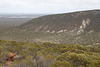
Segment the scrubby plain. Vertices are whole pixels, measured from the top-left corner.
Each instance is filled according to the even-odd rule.
[[[95,45],[91,46],[84,46],[76,44],[76,45],[61,44],[47,43],[49,42],[43,43],[34,43],[22,42],[10,41],[0,40],[0,67],[4,67],[7,66],[7,61],[6,61],[9,56],[9,52],[17,53],[16,54],[15,58],[14,56],[14,60],[13,63],[12,61],[10,66],[13,67],[100,67],[100,46]]]

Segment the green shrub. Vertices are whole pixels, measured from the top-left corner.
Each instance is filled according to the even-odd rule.
[[[70,63],[66,61],[56,61],[55,63],[50,66],[52,67],[71,67]]]

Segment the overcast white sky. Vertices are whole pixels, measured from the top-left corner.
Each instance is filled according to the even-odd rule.
[[[100,0],[0,0],[0,13],[25,13],[27,14],[31,13],[29,14],[33,13],[31,14],[38,13],[36,14],[41,13],[39,14],[44,13],[63,13],[77,11],[84,10],[99,9],[100,9]]]

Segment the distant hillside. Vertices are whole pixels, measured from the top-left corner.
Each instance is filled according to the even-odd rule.
[[[83,44],[87,45],[96,44],[100,44],[100,10],[90,10],[86,11],[83,11],[68,13],[61,14],[49,15],[44,16],[32,19],[32,20],[17,27],[6,32],[5,34],[1,35],[1,38],[10,40],[26,41],[35,42],[48,42],[59,43],[76,44]]]
[[[46,15],[44,14],[0,14],[0,18],[35,18],[38,17]]]
[[[90,10],[88,11],[82,11],[78,12],[68,13],[53,15],[41,16],[43,17],[36,18],[24,24],[23,24],[20,26],[18,28],[23,30],[35,32],[59,32],[57,33],[62,32],[66,32],[73,31],[78,33],[82,33],[82,32],[86,31],[90,32],[88,31],[98,31],[96,32],[100,31],[100,10]]]
[[[0,13],[0,30],[3,29],[7,28],[11,27],[9,28],[16,26],[18,26],[29,21],[34,18],[39,17],[44,15],[42,14],[34,14],[32,15],[28,14],[30,15],[26,14],[27,15],[23,14],[3,14],[1,15]]]

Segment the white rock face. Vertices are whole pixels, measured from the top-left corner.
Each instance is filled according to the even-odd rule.
[[[45,31],[48,32],[50,32],[50,30]]]
[[[95,30],[91,30],[87,33],[93,33],[94,31]]]
[[[66,30],[65,28],[64,32],[68,31]]]
[[[79,27],[82,27],[84,30],[90,23],[90,19],[88,19],[85,21],[84,19],[81,26]]]
[[[65,31],[63,30],[61,30],[56,33],[61,33]]]
[[[80,25],[78,32],[76,33],[79,34],[83,33],[85,28],[90,24],[90,19],[86,19],[88,20],[83,20],[82,23],[81,27]]]
[[[55,33],[55,31],[50,32],[53,33]]]

